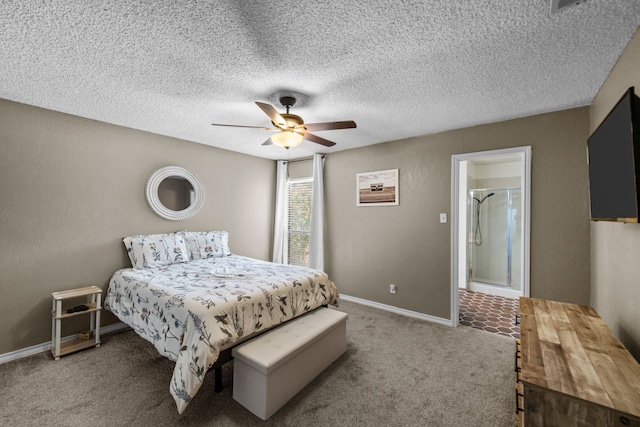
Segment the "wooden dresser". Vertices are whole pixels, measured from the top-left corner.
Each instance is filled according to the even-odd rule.
[[[614,337],[606,324],[591,307],[531,298],[520,297],[520,375],[524,397],[524,423],[525,427],[576,426],[640,426],[640,365],[618,340]]]

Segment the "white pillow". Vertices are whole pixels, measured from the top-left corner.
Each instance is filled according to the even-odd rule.
[[[122,240],[126,248],[133,267],[137,269],[156,267],[189,261],[189,256],[183,235],[177,234],[156,234],[154,235],[140,235],[127,237]]]
[[[227,256],[231,254],[228,244],[228,232],[224,231],[192,232],[186,231],[178,232],[184,236],[184,237],[188,251],[192,260],[221,257]]]

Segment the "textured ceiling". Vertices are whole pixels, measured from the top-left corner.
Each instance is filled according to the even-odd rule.
[[[315,152],[328,152],[580,106],[588,106],[640,23],[640,0],[591,0],[551,15],[549,0],[376,0],[366,1],[322,0],[217,1],[109,0],[3,0],[0,4],[0,98],[272,159],[306,157]],[[310,122],[355,120],[357,129],[316,132],[338,144],[330,149],[307,141],[288,152],[276,146],[261,146],[270,134],[266,130],[214,127],[211,123],[269,126],[271,122],[253,101],[269,102],[282,112],[277,93],[303,94],[300,107],[290,110]]]

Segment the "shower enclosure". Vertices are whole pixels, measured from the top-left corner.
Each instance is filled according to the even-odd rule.
[[[516,298],[521,294],[522,282],[522,260],[521,245],[522,233],[521,192],[520,188],[491,188],[469,190],[467,215],[468,221],[467,231],[469,236],[467,257],[469,269],[468,274],[468,290],[478,291]]]

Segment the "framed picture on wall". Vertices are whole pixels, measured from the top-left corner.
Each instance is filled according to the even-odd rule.
[[[372,172],[358,173],[356,186],[357,190],[357,206],[382,206],[399,205],[399,188],[398,169],[385,170]]]

